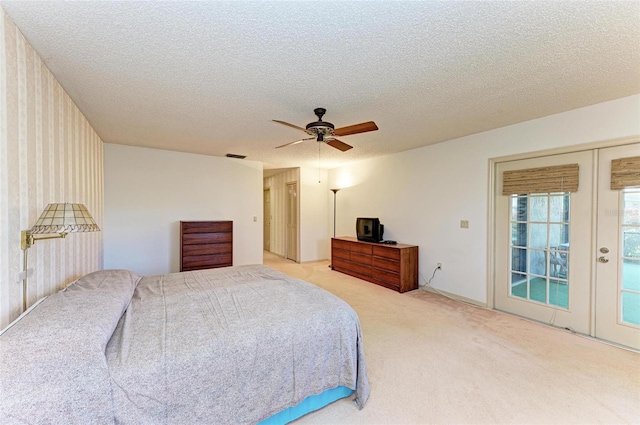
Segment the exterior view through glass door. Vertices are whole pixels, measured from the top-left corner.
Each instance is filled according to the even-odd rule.
[[[511,195],[511,250],[512,260],[510,294],[517,297],[567,309],[569,305],[568,299],[569,275],[568,258],[570,225],[569,212],[571,194],[568,192],[526,195]]]
[[[630,145],[500,163],[496,165],[495,226],[495,262],[494,307],[501,310],[634,348],[640,350],[640,156],[640,144]],[[612,163],[621,158],[625,165],[621,166],[624,183],[620,188],[612,188]],[[564,173],[576,165],[578,181],[574,188]],[[542,188],[554,179],[550,190],[539,190],[532,182],[542,183]],[[512,179],[516,180],[513,192],[506,187],[513,184]]]

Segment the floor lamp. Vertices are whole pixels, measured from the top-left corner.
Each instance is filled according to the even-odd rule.
[[[341,189],[337,188],[335,189],[329,189],[333,192],[334,196],[334,205],[333,224],[333,228],[334,226],[333,233],[333,238],[337,237],[336,236],[336,196],[337,192]],[[332,270],[334,269],[332,264],[329,265],[329,266]]]

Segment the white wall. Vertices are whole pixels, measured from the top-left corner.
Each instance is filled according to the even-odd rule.
[[[233,220],[233,265],[262,264],[262,164],[256,162],[104,143],[105,195],[104,242],[104,268],[124,268],[141,275],[159,274],[179,271],[179,222],[186,220]]]
[[[640,135],[640,94],[461,138],[430,146],[330,170],[329,187],[351,186],[338,192],[337,234],[355,236],[355,219],[359,216],[377,216],[385,226],[385,239],[394,239],[400,242],[419,245],[419,267],[422,285],[431,276],[437,262],[443,262],[443,270],[437,273],[431,285],[446,291],[483,303],[487,303],[487,228],[489,181],[489,159],[512,154],[531,152],[637,135]],[[469,220],[469,229],[460,229],[459,220]],[[329,204],[329,215],[334,212]]]
[[[319,176],[318,169],[308,168],[300,168],[300,256],[300,262],[304,262],[321,260],[329,258],[330,239],[326,237],[328,233],[329,218],[326,213],[328,206],[329,194],[333,195],[329,190],[327,183],[327,171],[322,169]],[[331,221],[334,219],[331,213]]]

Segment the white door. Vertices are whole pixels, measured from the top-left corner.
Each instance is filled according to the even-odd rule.
[[[591,303],[591,216],[593,152],[580,152],[552,156],[501,163],[496,167],[495,230],[495,270],[494,305],[497,309],[587,334],[591,331],[590,313]],[[572,192],[560,191],[549,193],[535,193],[527,195],[502,195],[502,175],[506,171],[571,164],[579,164],[579,189]]]
[[[640,350],[640,186],[611,190],[611,160],[640,156],[640,143],[630,145],[500,163],[496,165],[495,182],[495,258],[494,305],[497,309],[572,330]],[[579,186],[577,191],[544,193],[502,195],[503,172],[507,171],[570,164],[579,164]]]
[[[298,240],[298,214],[297,183],[286,183],[287,188],[286,227],[286,258],[297,262]]]
[[[611,190],[611,160],[640,156],[640,145],[634,145],[601,149],[599,155],[599,168],[597,214],[597,239],[593,256],[596,263],[596,328],[595,333],[597,337],[635,348],[640,350],[640,187]]]
[[[271,224],[271,193],[269,188],[263,190],[263,249],[266,251],[270,251],[270,247],[271,231],[270,232]]]

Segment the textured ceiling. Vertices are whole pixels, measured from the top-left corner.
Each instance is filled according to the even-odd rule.
[[[0,1],[4,8],[105,142],[222,156],[227,153],[246,154],[248,159],[265,162],[265,168],[308,166],[325,168],[427,145],[640,92],[640,1],[469,2],[130,2]],[[316,119],[313,108],[326,107],[325,119],[340,127],[373,119],[381,130],[340,138],[355,148],[344,153],[313,141],[275,150],[276,146],[305,137],[303,132],[271,122],[274,118],[302,126]]]

